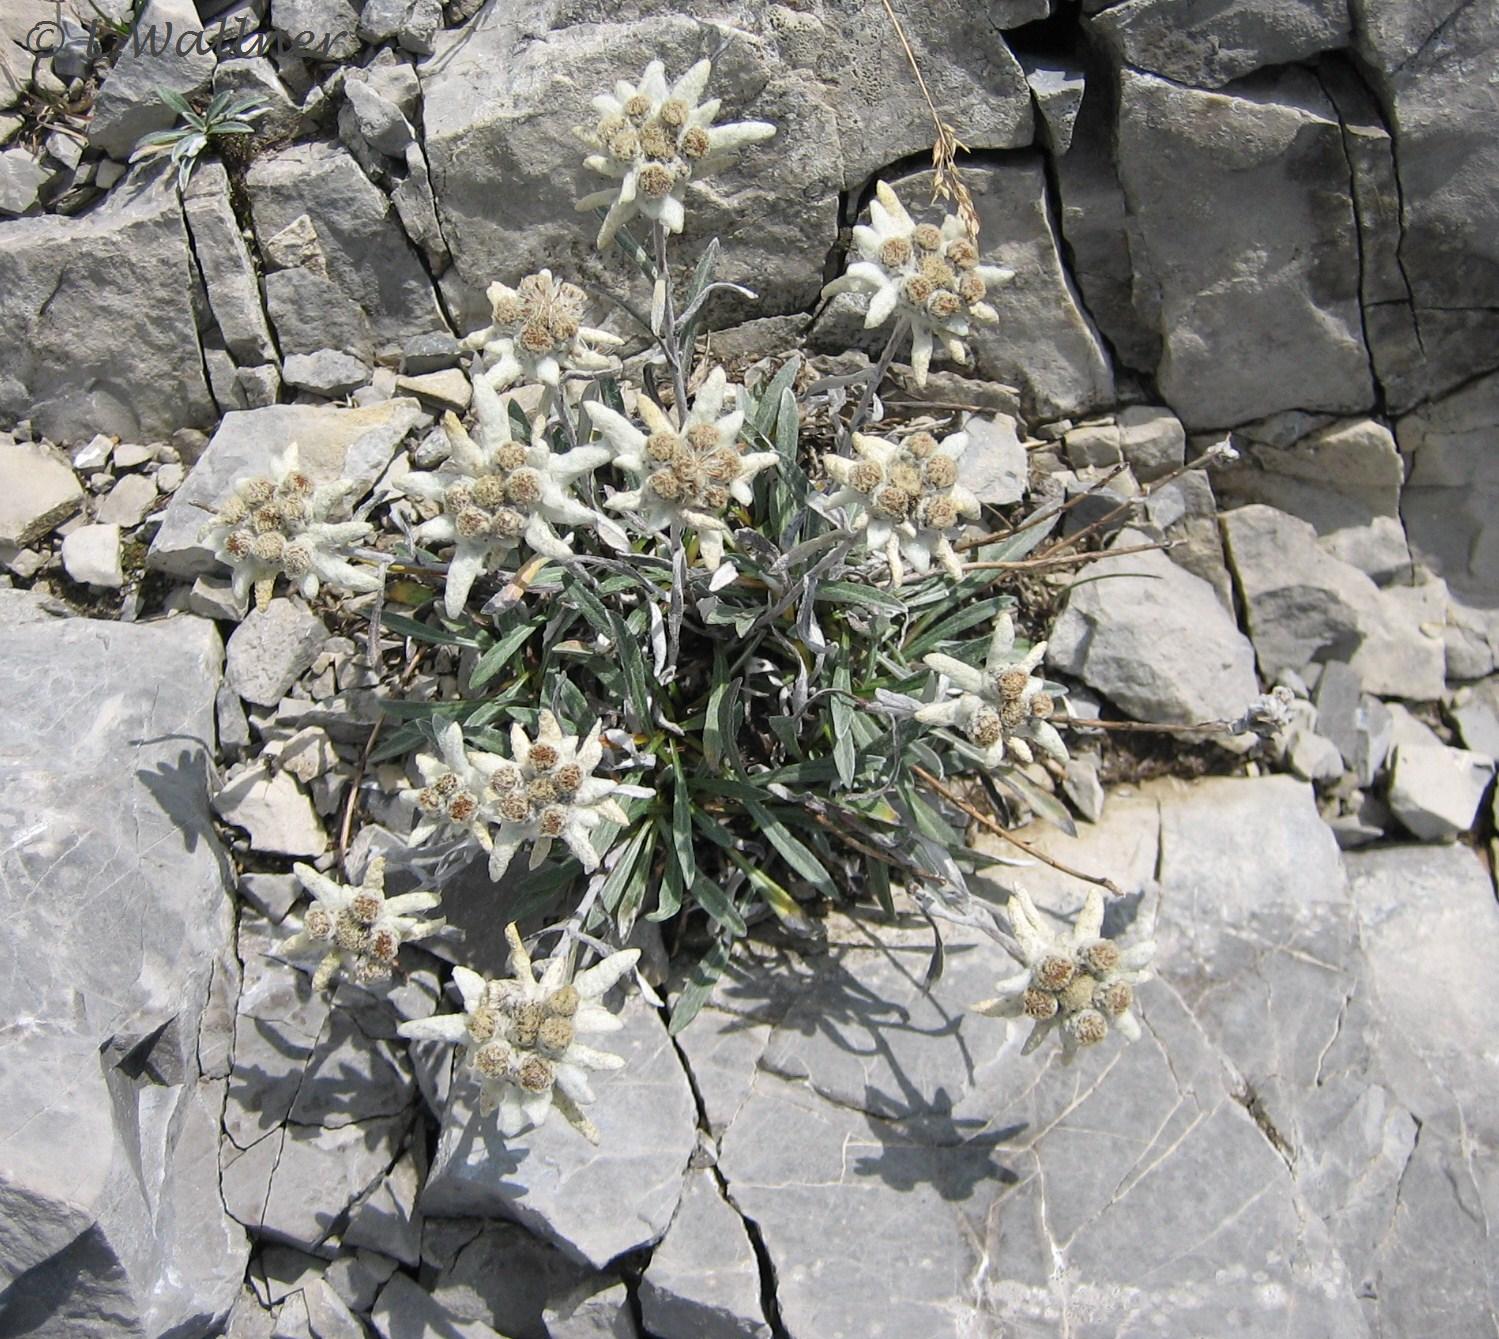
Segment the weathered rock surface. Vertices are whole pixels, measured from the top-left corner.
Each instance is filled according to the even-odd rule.
[[[0,327],[8,331],[8,353],[0,369],[0,423],[31,417],[38,430],[57,442],[85,441],[101,430],[131,441],[165,437],[178,428],[209,423],[214,409],[203,374],[192,298],[194,278],[186,231],[175,194],[134,177],[116,189],[102,207],[77,217],[47,216],[0,223]]]
[[[67,535],[62,544],[62,557],[65,570],[71,580],[96,587],[117,588],[123,585],[124,579],[121,563],[120,529],[115,524],[85,525]]]
[[[1494,776],[1495,762],[1492,757],[1447,745],[1427,726],[1396,703],[1392,733],[1392,766],[1388,799],[1392,812],[1412,835],[1424,841],[1450,841],[1474,826],[1483,798]]]
[[[1136,719],[1183,724],[1237,718],[1257,692],[1252,648],[1206,582],[1170,561],[1163,552],[1154,551],[1107,557],[1089,566],[1090,580],[1074,589],[1049,639],[1047,664],[1096,688]],[[1140,531],[1124,530],[1117,544],[1126,548],[1147,540]]]
[[[41,538],[56,525],[74,514],[83,501],[84,492],[72,470],[60,460],[42,451],[4,441],[0,443],[0,543],[23,547]]]
[[[183,34],[197,34],[204,29],[193,0],[146,0],[134,22],[132,36],[121,44],[120,55],[109,69],[98,96],[89,125],[89,143],[117,159],[126,160],[142,135],[178,124],[179,116],[160,94],[163,89],[190,99],[209,84],[217,61],[214,53],[192,37],[183,42]]]
[[[446,328],[430,279],[395,218],[389,200],[372,184],[342,145],[313,142],[258,157],[246,178],[257,237],[268,240],[305,217],[326,278],[336,292],[365,316],[377,341],[401,342],[413,336]],[[342,340],[321,338],[309,347],[290,346],[278,320],[277,331],[283,353],[312,353],[321,347],[345,348]]]
[[[238,365],[253,366],[276,362],[276,352],[262,302],[257,275],[230,201],[228,176],[222,165],[212,161],[196,168],[184,198],[184,210],[198,267],[202,273],[208,301],[228,351]]]
[[[9,1027],[0,1092],[4,1153],[0,1187],[0,1306],[7,1331],[48,1336],[206,1334],[226,1315],[240,1288],[246,1252],[243,1234],[224,1212],[215,1162],[224,1073],[199,1068],[218,1036],[203,1018],[232,933],[231,905],[204,794],[204,739],[211,739],[221,648],[211,624],[185,617],[152,626],[79,620],[9,625],[0,673],[0,699],[7,724],[0,896],[6,923],[0,990]]]
[[[226,650],[226,681],[244,700],[260,706],[276,706],[299,676],[311,666],[328,635],[325,626],[315,615],[291,599],[273,599],[264,607],[251,610],[231,635]]]
[[[1350,664],[1371,692],[1420,700],[1440,697],[1445,687],[1443,642],[1422,629],[1431,617],[1420,605],[1421,587],[1380,589],[1362,572],[1331,556],[1319,545],[1315,529],[1306,522],[1259,504],[1228,511],[1222,518],[1223,531],[1262,676],[1271,681],[1283,670],[1304,671],[1311,663],[1337,659]]]
[[[1163,395],[1189,428],[1231,426],[1289,407],[1351,412],[1373,408],[1374,389],[1361,331],[1358,254],[1348,169],[1338,117],[1314,79],[1300,72],[1243,82],[1230,94],[1201,92],[1127,69],[1122,72],[1118,134],[1119,171],[1129,208],[1131,253],[1137,284],[1157,294],[1155,321],[1164,346],[1156,375]]]
[[[492,1120],[481,1120],[471,1108],[475,1094],[469,1082],[455,1083],[421,1206],[428,1215],[496,1215],[513,1219],[582,1262],[599,1268],[624,1252],[658,1241],[670,1223],[681,1193],[683,1173],[694,1144],[696,1117],[691,1090],[660,1016],[637,996],[627,1002],[621,1015],[626,1027],[608,1038],[607,1049],[626,1058],[626,1067],[597,1085],[598,1100],[587,1113],[602,1133],[598,1147],[591,1146],[554,1114],[540,1129],[502,1142]]]
[[[298,443],[300,467],[317,482],[346,478],[361,486],[352,501],[374,484],[388,465],[399,443],[424,417],[415,400],[400,398],[361,408],[346,408],[329,405],[283,405],[226,414],[205,452],[167,506],[149,556],[150,565],[176,576],[192,576],[218,569],[210,551],[199,543],[198,533],[241,476],[269,472],[271,461],[293,442]]]

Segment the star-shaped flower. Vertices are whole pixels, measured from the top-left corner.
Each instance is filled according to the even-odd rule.
[[[595,126],[577,129],[580,137],[594,152],[585,157],[585,167],[617,180],[617,184],[588,195],[576,203],[580,212],[606,206],[608,211],[597,238],[598,249],[606,248],[621,226],[639,213],[674,234],[682,231],[685,215],[684,197],[688,182],[701,179],[729,163],[736,149],[773,137],[776,128],[768,122],[748,121],[712,126],[721,106],[720,99],[701,100],[712,69],[709,60],[700,61],[668,88],[662,61],[650,61],[638,85],[619,80],[612,95],[600,94],[591,101],[600,118]]]
[[[621,783],[592,775],[602,759],[602,737],[597,731],[588,737],[565,735],[552,711],[540,711],[537,738],[533,743],[518,723],[511,730],[512,759],[494,769],[488,780],[488,800],[500,829],[495,835],[489,861],[490,878],[498,881],[522,844],[531,843],[530,868],[535,869],[545,860],[555,839],[563,840],[588,874],[601,863],[589,834],[605,820],[624,826],[629,821],[617,798],[650,798],[655,793],[649,788]]]
[[[970,322],[993,324],[999,317],[986,299],[989,288],[1013,278],[1013,271],[979,263],[979,252],[961,218],[947,214],[940,224],[916,224],[889,185],[880,181],[870,207],[871,223],[854,228],[853,239],[861,258],[849,265],[845,274],[824,288],[824,297],[851,290],[870,294],[865,328],[880,326],[895,313],[909,321],[912,328],[912,367],[918,386],[925,386],[935,343],[940,341],[951,358],[961,364],[971,361],[963,340],[970,332]]]
[[[621,338],[601,329],[582,325],[587,297],[576,285],[555,280],[548,269],[522,278],[514,289],[496,281],[485,293],[492,307],[492,324],[465,337],[463,347],[481,350],[487,370],[483,376],[497,391],[518,382],[558,388],[564,372],[599,372],[618,367],[618,360],[596,347],[621,345]]]
[[[1007,911],[1024,970],[998,983],[999,995],[971,1007],[975,1012],[994,1017],[1030,1017],[1035,1023],[1021,1053],[1032,1053],[1052,1030],[1060,1030],[1064,1061],[1071,1061],[1079,1047],[1096,1045],[1114,1028],[1131,1041],[1140,1036],[1139,1024],[1130,1012],[1135,987],[1155,975],[1150,963],[1157,945],[1149,939],[1122,950],[1113,940],[1100,937],[1104,913],[1102,893],[1091,887],[1069,935],[1053,932],[1028,895],[1020,888],[1010,894]]]
[[[414,805],[419,816],[408,837],[409,845],[418,845],[439,831],[458,832],[471,836],[487,852],[493,847],[489,824],[496,821],[488,806],[490,780],[504,764],[502,757],[480,750],[466,749],[461,724],[450,720],[437,734],[439,754],[419,753],[413,761],[424,784],[401,791],[398,797]]]
[[[613,546],[628,549],[628,539],[617,524],[579,501],[572,493],[578,479],[610,460],[610,451],[602,445],[583,446],[555,455],[546,443],[543,420],[534,420],[530,446],[512,439],[510,419],[504,403],[481,375],[473,378],[476,441],[450,410],[443,422],[452,449],[448,460],[434,472],[409,472],[396,483],[405,494],[441,503],[442,514],[417,526],[414,535],[419,542],[454,544],[444,588],[444,610],[451,619],[460,615],[475,580],[484,572],[506,562],[522,542],[549,558],[564,559],[574,556],[568,541],[557,534],[555,526],[592,526]]]
[[[1043,681],[1032,674],[1045,656],[1047,644],[1040,641],[1019,659],[1014,659],[1015,628],[1009,613],[1002,614],[996,622],[984,669],[977,669],[956,658],[936,652],[924,656],[924,663],[956,685],[960,694],[922,707],[914,715],[921,723],[959,728],[981,751],[984,766],[994,766],[1009,755],[1027,764],[1035,759],[1029,744],[1033,742],[1059,761],[1067,761],[1067,747],[1050,719],[1055,714],[1056,702]]]
[[[293,442],[272,462],[271,475],[240,478],[214,517],[201,528],[200,540],[212,546],[215,559],[232,568],[232,589],[237,600],[245,601],[253,587],[257,608],[264,608],[271,596],[276,578],[284,573],[305,598],[313,598],[324,583],[353,592],[378,591],[382,581],[374,571],[355,567],[346,558],[348,548],[369,538],[373,528],[365,521],[330,522],[327,518],[357,487],[345,479],[318,485],[299,468],[299,448]]]
[[[852,442],[857,459],[824,455],[824,469],[841,487],[827,499],[827,505],[850,508],[852,529],[861,533],[868,550],[886,554],[894,586],[903,580],[902,558],[919,573],[927,573],[934,555],[953,579],[961,578],[962,570],[950,540],[964,521],[978,518],[981,504],[971,491],[957,482],[957,462],[969,443],[965,433],[951,434],[940,442],[929,432],[917,432],[900,443],[856,433]]]
[[[480,1115],[498,1111],[498,1128],[507,1138],[544,1123],[553,1106],[591,1142],[598,1142],[598,1131],[580,1109],[594,1100],[587,1072],[622,1069],[624,1062],[619,1056],[593,1049],[578,1038],[618,1030],[623,1024],[600,1000],[637,962],[639,950],[618,951],[570,979],[567,954],[560,953],[546,960],[539,980],[514,924],[507,927],[513,978],[490,981],[463,967],[453,969],[465,1012],[401,1023],[397,1031],[408,1039],[435,1040],[466,1047],[462,1068],[480,1084]]]
[[[659,405],[642,394],[638,400],[639,412],[650,433],[642,432],[615,410],[593,401],[585,406],[593,422],[614,449],[614,464],[639,479],[638,487],[614,494],[603,504],[610,509],[632,512],[646,530],[658,533],[676,525],[698,532],[704,566],[717,570],[731,529],[723,516],[731,501],[748,506],[753,498],[753,480],[761,470],[775,466],[780,458],[773,451],[743,454],[738,440],[745,416],[741,410],[723,413],[727,389],[724,369],[715,367],[699,389],[684,427],[679,431]]]
[[[433,892],[419,891],[388,898],[384,894],[386,861],[378,856],[371,860],[361,886],[341,885],[304,863],[294,864],[294,873],[315,902],[305,913],[299,932],[286,941],[283,949],[293,952],[313,948],[324,953],[313,979],[314,990],[325,990],[342,968],[361,986],[389,979],[401,945],[430,935],[446,923],[442,918],[423,920],[412,915],[438,907],[440,897]]]

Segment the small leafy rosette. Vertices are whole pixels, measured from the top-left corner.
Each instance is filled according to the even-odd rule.
[[[926,655],[923,662],[959,689],[958,694],[924,706],[914,714],[921,723],[958,729],[980,752],[981,764],[990,768],[1011,757],[1025,764],[1034,761],[1033,743],[1059,762],[1065,762],[1069,755],[1061,735],[1051,722],[1058,703],[1034,671],[1044,658],[1048,643],[1038,642],[1022,657],[1014,658],[1015,629],[1011,616],[1004,612],[996,622],[983,670],[940,652]]]
[[[489,981],[465,967],[454,967],[454,978],[463,999],[464,1012],[402,1023],[397,1031],[407,1039],[439,1041],[466,1047],[461,1068],[480,1085],[480,1115],[498,1114],[497,1127],[506,1138],[543,1124],[554,1107],[591,1142],[598,1142],[598,1131],[580,1108],[594,1101],[589,1072],[619,1070],[625,1063],[619,1056],[588,1046],[581,1037],[616,1031],[623,1025],[602,1003],[603,996],[637,963],[639,950],[617,952],[570,979],[566,954],[546,959],[539,979],[514,924],[506,928],[513,978]]]
[[[1151,964],[1157,945],[1149,939],[1125,948],[1101,936],[1104,908],[1101,891],[1092,887],[1069,935],[1053,931],[1026,892],[1016,889],[1009,898],[1007,912],[1024,969],[999,983],[997,996],[972,1006],[974,1012],[998,1018],[1028,1017],[1035,1023],[1021,1053],[1031,1054],[1053,1030],[1060,1034],[1064,1061],[1070,1061],[1081,1047],[1096,1045],[1116,1030],[1131,1042],[1140,1036],[1139,1026],[1131,1011],[1137,986],[1155,975]]]
[[[729,390],[723,368],[714,368],[698,391],[684,426],[679,431],[661,407],[642,394],[638,401],[639,413],[650,432],[643,432],[615,410],[594,401],[585,406],[593,422],[614,450],[614,465],[639,480],[636,488],[612,494],[603,505],[633,515],[644,530],[655,534],[677,528],[698,533],[703,564],[711,571],[718,569],[732,530],[723,516],[732,502],[747,506],[753,501],[753,480],[763,470],[779,464],[776,452],[743,453],[738,439],[745,417],[742,410],[723,411]]]
[[[602,736],[596,731],[587,737],[565,735],[552,711],[540,711],[537,737],[533,742],[518,723],[511,730],[512,759],[497,766],[489,776],[487,801],[498,826],[489,860],[489,876],[497,882],[522,846],[531,844],[530,868],[535,869],[545,861],[555,840],[562,840],[589,874],[601,863],[590,834],[605,820],[624,827],[629,818],[617,801],[621,798],[652,798],[654,790],[593,775],[603,756]]]
[[[421,890],[389,898],[384,895],[386,861],[378,856],[371,860],[361,885],[341,885],[302,862],[292,866],[296,876],[314,901],[303,917],[299,931],[284,943],[284,950],[293,953],[311,949],[324,953],[313,979],[314,990],[326,989],[342,970],[358,984],[367,986],[390,979],[402,944],[425,938],[446,924],[442,918],[424,920],[413,914],[428,911],[440,905],[439,895]]]
[[[496,281],[485,293],[491,305],[492,324],[464,338],[464,347],[481,351],[487,382],[498,391],[514,384],[541,384],[556,390],[566,372],[598,373],[616,368],[619,360],[601,350],[624,342],[610,332],[582,324],[587,302],[586,293],[576,285],[554,279],[550,269],[523,277],[514,289]]]
[[[495,754],[466,748],[460,723],[451,720],[441,727],[437,735],[439,753],[418,753],[413,760],[423,785],[402,790],[398,796],[416,809],[416,821],[408,837],[408,844],[416,847],[438,833],[470,837],[488,852],[493,845],[489,827],[494,820],[489,806],[490,780],[505,761]]]
[[[373,570],[357,568],[347,560],[348,549],[371,538],[373,527],[365,521],[330,522],[327,517],[345,503],[357,485],[345,479],[318,485],[300,469],[298,444],[291,443],[273,460],[270,475],[240,478],[213,518],[200,529],[200,541],[210,546],[216,559],[232,569],[232,589],[237,600],[245,601],[253,588],[257,607],[265,608],[278,577],[284,575],[305,598],[313,598],[324,583],[356,594],[378,590],[382,580]]]
[[[993,324],[999,317],[987,300],[989,289],[1013,278],[1012,270],[980,264],[978,250],[961,218],[947,213],[940,224],[916,224],[889,184],[880,182],[870,208],[871,224],[854,227],[853,240],[861,258],[849,264],[846,273],[824,289],[825,297],[843,292],[862,292],[870,295],[864,326],[874,329],[895,314],[909,321],[912,328],[912,367],[918,386],[925,386],[934,349],[939,342],[950,358],[963,365],[971,361],[964,340],[971,332],[972,323]]]
[[[523,543],[541,555],[558,560],[573,557],[573,550],[556,526],[593,526],[615,547],[626,548],[629,542],[617,524],[579,501],[573,493],[578,480],[611,459],[609,450],[601,445],[581,446],[556,455],[546,443],[543,420],[534,420],[530,445],[512,439],[510,418],[503,401],[481,376],[473,379],[476,424],[472,436],[450,410],[443,420],[451,450],[448,460],[433,472],[409,472],[396,483],[403,493],[441,504],[442,514],[417,526],[413,535],[419,543],[454,545],[444,588],[444,609],[449,618],[459,617],[474,583],[482,574],[506,563]]]
[[[741,147],[773,137],[776,128],[768,122],[748,121],[713,126],[721,105],[720,99],[701,100],[712,70],[709,60],[700,61],[669,87],[662,62],[651,60],[638,84],[618,81],[613,94],[599,94],[591,102],[600,119],[591,127],[578,128],[578,135],[593,151],[583,160],[586,167],[618,183],[579,199],[577,210],[608,209],[595,244],[602,251],[622,226],[638,214],[663,225],[668,232],[681,233],[685,219],[685,187],[724,167]]]
[[[827,506],[848,508],[851,528],[862,537],[865,547],[886,557],[894,586],[902,583],[905,563],[922,575],[929,571],[934,557],[955,581],[963,574],[951,541],[965,522],[979,517],[980,505],[975,495],[958,481],[958,461],[969,443],[965,433],[951,434],[940,441],[929,432],[916,432],[900,443],[857,433],[853,439],[854,458],[824,455],[825,472],[840,486],[827,500]]]

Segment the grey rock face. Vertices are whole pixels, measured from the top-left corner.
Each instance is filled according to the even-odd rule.
[[[20,215],[37,205],[42,191],[55,175],[25,148],[15,147],[0,152],[0,214]]]
[[[1049,639],[1048,664],[1095,687],[1136,719],[1185,724],[1238,717],[1257,692],[1252,648],[1206,582],[1171,562],[1163,552],[1146,552],[1106,558],[1089,566],[1089,576],[1108,576],[1075,588]],[[1146,541],[1139,531],[1124,530],[1117,541],[1121,547]]]
[[[995,505],[1006,505],[1020,500],[1025,494],[1028,476],[1027,454],[1018,434],[1016,421],[1006,414],[989,417],[973,417],[963,427],[969,439],[969,446],[959,461],[959,480],[982,501]]]
[[[102,430],[130,441],[165,437],[178,428],[208,423],[214,410],[203,375],[192,300],[193,272],[182,214],[172,192],[125,182],[100,209],[81,216],[22,219],[0,224],[0,324],[9,334],[11,350],[0,369],[0,422],[31,418],[37,430],[58,443],[86,441]]]
[[[401,397],[359,409],[326,405],[273,406],[226,415],[205,452],[168,504],[148,558],[152,566],[177,576],[194,576],[217,568],[210,551],[199,543],[198,533],[240,477],[268,472],[272,459],[293,442],[298,443],[301,468],[317,482],[350,478],[367,490],[384,471],[401,441],[424,417],[416,401]]]
[[[1392,733],[1393,762],[1389,790],[1389,808],[1414,837],[1427,841],[1450,841],[1472,827],[1478,816],[1480,805],[1494,774],[1494,758],[1445,745],[1433,731],[1396,704]]]
[[[641,1283],[641,1313],[648,1330],[662,1339],[768,1339],[771,1332],[761,1310],[757,1263],[741,1217],[726,1202],[710,1169],[689,1172],[678,1211],[665,1238],[657,1247]]]
[[[7,1329],[42,1335],[97,1336],[209,1332],[238,1294],[247,1252],[242,1234],[223,1211],[214,1157],[224,1084],[200,1072],[200,1024],[231,934],[231,906],[204,795],[204,739],[210,739],[221,648],[211,624],[184,617],[151,626],[72,620],[8,625],[0,684],[7,734],[0,888],[7,928],[0,992],[11,1027],[0,1088],[5,1124],[5,1175],[0,1180],[0,1285]]]
[[[324,349],[312,354],[295,354],[288,357],[283,365],[282,376],[286,384],[330,398],[340,397],[367,383],[370,375],[369,369],[359,359],[332,349]]]
[[[1210,0],[1127,0],[1104,10],[1090,21],[1092,30],[1102,35],[1119,60],[1136,68],[1196,87],[1214,88],[1270,65],[1290,64],[1345,45],[1349,35],[1349,10],[1340,0],[1253,0],[1227,5]]]
[[[1408,596],[1419,588],[1379,589],[1361,572],[1322,550],[1312,525],[1264,506],[1252,505],[1225,513],[1222,524],[1229,555],[1239,586],[1261,673],[1269,680],[1286,669],[1302,672],[1310,663],[1341,659],[1353,666],[1370,692],[1416,699],[1440,698],[1445,686],[1443,642],[1421,629],[1430,619]]]
[[[315,41],[310,49],[319,52],[322,60],[346,60],[360,50],[358,30],[359,8],[348,0],[273,0],[271,7],[271,21],[274,27],[294,41],[301,33],[313,33]]]
[[[1393,156],[1399,182],[1399,257],[1407,286],[1408,306],[1386,309],[1414,326],[1401,342],[1414,351],[1402,373],[1397,402],[1401,407],[1440,394],[1497,365],[1493,352],[1499,327],[1499,201],[1490,187],[1498,166],[1499,114],[1490,95],[1499,61],[1499,16],[1490,5],[1401,4],[1394,0],[1356,0],[1352,8],[1356,44],[1397,133]]]
[[[138,525],[156,502],[158,495],[153,479],[143,475],[126,475],[115,484],[101,501],[96,511],[96,517],[102,523],[128,528]]]
[[[119,588],[124,582],[121,561],[120,528],[115,525],[86,525],[69,534],[63,541],[62,550],[63,563],[70,580],[102,588]]]
[[[257,158],[248,175],[247,184],[257,237],[269,240],[305,216],[309,221],[330,281],[339,294],[364,312],[377,341],[401,342],[414,335],[446,329],[430,280],[394,216],[389,200],[371,183],[342,145],[310,142]],[[312,347],[345,347],[339,340],[324,338]]]
[[[90,144],[117,159],[126,159],[142,135],[178,124],[179,117],[159,94],[164,89],[190,98],[208,86],[217,62],[214,54],[193,37],[184,41],[184,34],[197,34],[204,29],[193,0],[148,0],[101,87],[89,128]]]
[[[276,361],[276,353],[263,308],[257,276],[228,197],[228,175],[221,164],[209,162],[196,169],[183,203],[196,260],[203,275],[208,301],[228,351],[238,364],[256,366]]]
[[[1229,426],[1287,408],[1363,411],[1374,407],[1374,390],[1361,331],[1356,233],[1340,124],[1319,85],[1299,73],[1238,85],[1232,94],[1203,93],[1125,69],[1120,78],[1119,169],[1131,216],[1131,256],[1138,283],[1158,293],[1157,326],[1164,345],[1156,376],[1165,399],[1189,428]]]
[[[691,1091],[660,1016],[637,996],[626,1002],[621,1015],[626,1027],[608,1038],[607,1048],[626,1059],[626,1067],[597,1086],[598,1100],[588,1111],[601,1133],[600,1145],[592,1147],[555,1114],[538,1130],[502,1142],[493,1123],[471,1112],[472,1085],[455,1084],[420,1207],[431,1215],[498,1215],[514,1220],[582,1262],[600,1268],[621,1253],[659,1240],[670,1222],[681,1192],[682,1174],[694,1145],[696,1117]]]

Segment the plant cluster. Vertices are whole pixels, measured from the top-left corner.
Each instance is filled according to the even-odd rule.
[[[259,94],[221,92],[215,95],[201,112],[174,90],[158,88],[156,93],[181,119],[183,124],[145,134],[137,142],[130,156],[131,164],[164,154],[175,169],[178,189],[185,189],[198,160],[210,149],[222,149],[226,143],[255,133],[255,122],[271,110],[270,104]]]
[[[507,1136],[557,1109],[586,1133],[587,1072],[618,1065],[577,1038],[616,1026],[603,994],[635,964],[634,950],[615,951],[642,918],[675,925],[677,946],[698,950],[671,1012],[673,1031],[689,1022],[754,920],[774,920],[791,936],[811,935],[819,903],[870,904],[893,916],[900,889],[937,929],[942,916],[983,926],[1026,967],[983,1012],[1023,1013],[1059,1031],[1067,1054],[1134,1026],[1127,1009],[1151,948],[1121,951],[1100,937],[1101,900],[1091,898],[1070,941],[1054,940],[1022,893],[1000,915],[969,893],[968,875],[992,861],[969,848],[954,784],[1009,817],[1023,809],[1069,824],[1065,811],[1028,768],[1067,761],[1065,689],[1039,675],[1045,647],[1020,640],[1001,581],[1054,532],[1059,506],[989,518],[962,479],[966,437],[950,419],[885,420],[878,391],[894,353],[908,339],[918,382],[935,350],[965,361],[968,324],[996,319],[987,298],[1008,272],[982,263],[976,238],[956,216],[919,224],[882,182],[848,276],[832,288],[868,294],[868,324],[893,323],[885,353],[863,378],[816,380],[796,356],[752,369],[741,384],[698,358],[697,323],[718,282],[716,241],[684,277],[668,257],[693,183],[775,129],[757,121],[718,126],[704,61],[670,85],[655,61],[640,80],[597,98],[586,163],[612,183],[580,203],[603,216],[598,243],[634,260],[651,295],[648,309],[617,299],[637,327],[629,340],[587,324],[588,294],[545,270],[489,289],[492,324],[470,336],[473,422],[445,416],[446,463],[400,477],[391,519],[405,539],[396,555],[354,548],[368,539],[366,522],[328,523],[338,484],[315,487],[287,460],[272,479],[242,480],[206,533],[240,589],[263,595],[283,572],[308,595],[322,582],[357,591],[382,586],[375,617],[423,654],[444,646],[462,653],[462,693],[436,700],[388,702],[389,724],[374,759],[410,758],[410,868],[436,869],[483,850],[511,938],[513,978],[493,982],[456,968],[463,1012],[405,1025],[405,1034],[453,1042]],[[352,889],[298,868],[314,899],[297,942],[323,953],[317,985],[342,967],[364,984],[384,978],[404,943],[435,930],[430,892],[383,899],[383,868]],[[525,919],[554,944],[539,977],[514,923]],[[637,218],[650,225],[648,245],[629,234]]]

